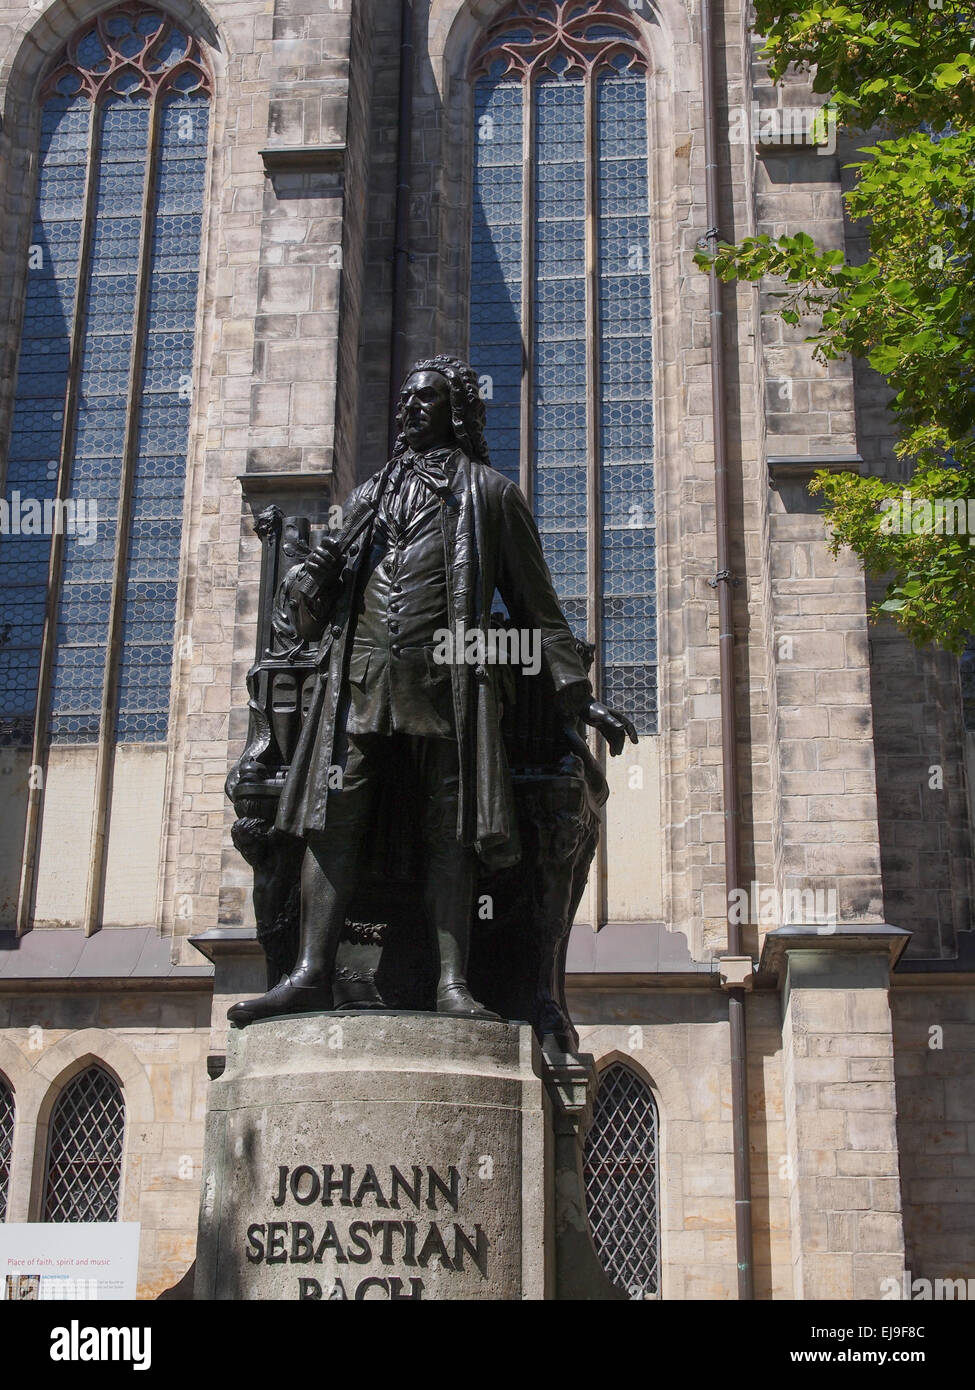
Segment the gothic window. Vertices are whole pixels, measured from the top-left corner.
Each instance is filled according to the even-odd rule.
[[[6,1220],[10,1175],[10,1169],[15,1111],[13,1092],[6,1080],[0,1075],[0,1223]]]
[[[658,1128],[656,1103],[648,1085],[628,1067],[614,1062],[601,1073],[591,1127],[585,1145],[584,1172],[591,1233],[598,1257],[611,1280],[636,1300],[659,1297]]]
[[[0,542],[0,581],[4,593],[0,672],[0,742],[42,749],[49,743],[160,742],[167,736],[208,126],[208,74],[199,45],[161,11],[134,2],[108,10],[80,30],[59,56],[41,89],[39,169],[31,236],[14,408],[8,444],[5,496],[9,520]]]
[[[49,1222],[112,1222],[118,1220],[124,1122],[124,1102],[119,1084],[102,1068],[95,1064],[81,1073],[66,1086],[58,1099],[51,1117],[44,1199],[43,1220]]]
[[[473,60],[475,120],[469,354],[483,381],[493,462],[524,489],[532,504],[557,590],[573,630],[596,647],[596,678],[604,698],[631,714],[643,735],[657,729],[651,312],[647,61],[634,22],[618,0],[516,0],[486,32]]]

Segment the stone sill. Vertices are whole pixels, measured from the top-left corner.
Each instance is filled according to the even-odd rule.
[[[342,144],[288,146],[270,146],[259,151],[267,173],[319,171],[340,172],[344,170],[346,146]]]
[[[235,928],[220,927],[188,937],[189,942],[211,963],[230,957],[263,960],[264,953],[253,928]]]
[[[797,154],[819,154],[823,157],[835,156],[836,151],[829,148],[828,142],[814,142],[800,138],[778,141],[764,141],[756,138],[754,145],[756,156],[762,158],[781,156],[793,156]]]
[[[859,453],[846,453],[835,455],[768,455],[767,460],[769,486],[774,489],[784,482],[808,482],[816,471],[827,471],[831,473],[850,472],[863,475],[865,462]]]
[[[852,953],[885,953],[892,971],[905,949],[911,935],[910,931],[885,923],[840,923],[829,929],[817,924],[791,924],[771,930],[766,935],[761,954],[760,969],[762,975],[773,975],[781,980],[785,978],[788,953],[792,950]]]
[[[321,482],[330,480],[333,476],[332,469],[307,471],[250,471],[238,474],[237,479],[243,492],[300,491]]]

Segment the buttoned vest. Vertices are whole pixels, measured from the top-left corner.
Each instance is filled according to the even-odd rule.
[[[433,661],[438,631],[448,628],[449,622],[440,497],[425,490],[418,507],[406,520],[399,517],[395,499],[381,510],[373,529],[372,551],[364,568],[365,578],[357,606],[355,634],[348,668],[349,700],[346,727],[350,734],[407,734],[444,738],[454,738],[450,667]]]

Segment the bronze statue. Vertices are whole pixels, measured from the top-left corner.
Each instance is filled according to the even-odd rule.
[[[258,841],[246,826],[234,838],[254,865],[258,919],[283,913],[300,866],[300,922],[297,959],[261,997],[235,1005],[227,1015],[238,1027],[272,1015],[332,1008],[336,955],[366,862],[366,844],[382,793],[416,809],[422,852],[422,901],[434,944],[437,1012],[472,1017],[500,1017],[473,998],[467,977],[478,876],[504,874],[521,858],[520,822],[538,800],[536,792],[516,800],[502,724],[514,696],[504,658],[517,654],[521,687],[544,691],[548,717],[565,736],[556,757],[562,773],[576,769],[593,785],[602,778],[574,724],[579,720],[600,731],[615,756],[637,735],[629,719],[595,700],[583,652],[561,612],[532,516],[520,488],[491,468],[484,439],[484,407],[474,369],[455,358],[438,356],[414,365],[400,394],[399,435],[390,462],[350,496],[338,538],[322,537],[282,582],[275,620],[279,642],[265,654],[276,671],[317,643],[307,705],[293,751],[276,737],[284,771],[273,831],[265,821]],[[559,1017],[550,979],[595,845],[594,813],[584,820],[556,809],[532,841],[566,860],[585,849],[582,876],[569,874],[557,906],[538,996]],[[273,784],[266,753],[275,744],[266,692],[256,737],[227,784],[240,813],[249,816],[248,790]],[[262,882],[275,903],[258,904],[257,865],[270,855],[276,868]],[[383,1006],[386,1000],[371,984],[355,1000],[357,1007]],[[492,611],[496,591],[508,610],[503,625]]]

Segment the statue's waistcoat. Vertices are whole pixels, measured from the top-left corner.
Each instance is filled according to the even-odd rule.
[[[345,727],[353,735],[402,733],[451,739],[455,736],[450,668],[433,660],[438,632],[449,627],[448,596],[440,500],[431,494],[405,525],[381,517],[373,529],[371,552],[364,566],[363,583],[348,670],[350,704]]]

